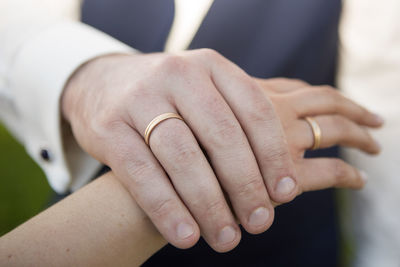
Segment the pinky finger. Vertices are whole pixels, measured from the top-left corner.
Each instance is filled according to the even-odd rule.
[[[361,189],[365,184],[367,180],[367,177],[365,173],[344,162],[343,160],[335,158],[316,158],[312,159],[304,159],[296,164],[296,168],[298,173],[301,192],[311,191],[325,189],[332,187],[341,188]]]

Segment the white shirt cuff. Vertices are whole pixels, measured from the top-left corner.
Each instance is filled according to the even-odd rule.
[[[80,65],[93,58],[110,53],[131,53],[135,50],[105,34],[79,22],[71,21],[66,21],[55,24],[46,29],[24,44],[17,54],[10,71],[10,85],[15,93],[15,100],[22,124],[24,144],[28,152],[32,157],[43,169],[53,189],[61,194],[69,189],[75,190],[87,182],[99,169],[100,163],[81,150],[72,137],[68,137],[64,140],[61,126],[60,97],[65,84],[69,77]]]

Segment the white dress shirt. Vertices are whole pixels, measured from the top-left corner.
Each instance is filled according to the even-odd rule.
[[[369,176],[369,182],[363,190],[352,194],[352,225],[355,232],[356,256],[355,267],[400,267],[400,152],[400,14],[400,0],[369,1],[361,0],[346,0],[344,4],[344,11],[340,33],[341,37],[340,64],[338,80],[339,87],[349,96],[383,116],[386,122],[383,128],[373,132],[373,136],[379,141],[383,149],[380,155],[372,157],[355,150],[345,150],[345,159],[362,170],[366,171]]]
[[[79,22],[80,14],[80,0],[0,0],[0,118],[13,134],[25,147],[30,156],[41,166],[54,190],[61,193],[69,189],[74,191],[86,183],[98,170],[100,164],[79,148],[73,137],[63,130],[60,112],[60,99],[64,85],[72,73],[84,62],[101,55],[118,52],[136,52],[134,49],[95,29]],[[212,3],[212,0],[176,0],[176,14],[167,45],[167,51],[178,51],[186,48]],[[44,150],[50,158],[47,160],[40,156]]]

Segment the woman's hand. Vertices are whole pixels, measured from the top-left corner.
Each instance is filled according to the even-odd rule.
[[[371,154],[379,153],[380,147],[368,132],[367,127],[380,127],[383,121],[380,117],[342,95],[336,90],[328,86],[312,86],[302,81],[291,79],[278,78],[274,79],[256,79],[266,95],[273,103],[283,126],[297,171],[300,194],[305,191],[317,190],[332,187],[342,187],[358,189],[366,183],[366,174],[337,158],[321,158],[307,159],[303,158],[305,151],[313,146],[314,140],[312,129],[309,124],[304,118],[308,116],[313,118],[320,126],[322,134],[320,148],[326,148],[337,145],[357,148]]]

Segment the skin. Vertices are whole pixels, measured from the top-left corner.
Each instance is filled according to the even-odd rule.
[[[264,84],[256,81],[235,65],[214,51],[207,49],[202,49],[171,55],[165,53],[141,55],[109,55],[92,60],[78,69],[66,86],[62,100],[62,111],[81,147],[98,160],[111,167],[116,176],[166,239],[170,243],[180,248],[187,248],[195,244],[201,234],[212,248],[221,252],[234,248],[240,240],[240,230],[235,222],[234,213],[247,231],[254,234],[263,232],[272,224],[274,212],[272,203],[283,203],[292,200],[300,190],[296,167],[281,124],[269,95],[264,94]],[[163,122],[152,131],[149,148],[144,142],[143,134],[146,127],[153,118],[165,112],[179,113],[185,121],[171,119]],[[376,117],[369,112],[365,124],[372,127],[377,124]],[[227,192],[233,208],[231,212],[223,192]]]
[[[0,266],[13,266],[138,266],[167,243],[154,226],[147,215],[131,197],[129,193],[111,171],[62,201],[0,238]],[[302,192],[335,187],[360,189],[365,185],[365,177],[355,168],[338,159],[304,159],[303,155],[306,149],[312,146],[313,138],[311,129],[302,118],[304,114],[313,116],[320,124],[323,135],[321,146],[326,147],[341,144],[357,148],[371,154],[379,153],[379,147],[369,134],[364,126],[371,126],[365,116],[372,115],[367,110],[330,89],[322,89],[320,102],[300,103],[304,96],[314,93],[316,88],[295,80],[259,80],[264,86],[263,92],[268,95],[277,108],[278,114],[282,120],[298,178],[299,190],[295,193],[299,196]],[[347,131],[334,131],[337,127]],[[380,123],[375,123],[374,127],[378,127]]]

